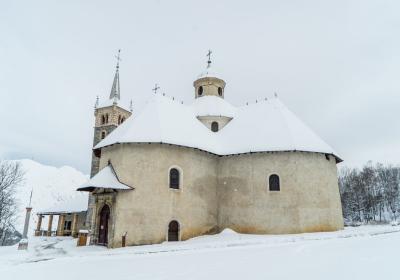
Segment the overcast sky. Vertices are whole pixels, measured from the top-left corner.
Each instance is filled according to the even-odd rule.
[[[133,100],[135,114],[141,111],[146,100],[151,96],[154,83],[160,84],[162,92],[188,103],[194,98],[193,81],[205,68],[207,49],[213,49],[213,64],[227,84],[224,98],[235,105],[242,105],[248,101],[272,96],[275,91],[285,104],[329,144],[333,147],[344,160],[341,165],[359,166],[369,160],[398,164],[400,154],[400,1],[391,1],[209,1],[3,1],[0,8],[0,116],[2,127],[0,134],[0,158],[14,159],[29,158],[55,166],[70,165],[89,174],[94,121],[93,108],[97,94],[103,99],[108,97],[115,69],[115,53],[122,48],[120,73],[122,98],[128,103]]]

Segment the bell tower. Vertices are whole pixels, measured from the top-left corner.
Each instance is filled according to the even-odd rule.
[[[207,63],[207,67],[205,71],[199,75],[198,79],[194,81],[193,85],[195,89],[195,98],[199,98],[205,96],[215,96],[219,97],[224,98],[224,90],[226,85],[225,81],[217,77],[217,74],[213,70],[211,66],[211,56],[212,52],[210,49],[207,54],[208,59]]]
[[[97,96],[94,111],[95,120],[93,142],[93,148],[95,146],[121,124],[132,115],[133,108],[132,107],[132,100],[128,110],[119,104],[121,96],[120,93],[119,66],[120,58],[120,49],[118,52],[116,69],[110,94],[108,99],[101,103]],[[99,172],[99,167],[101,155],[101,151],[96,151],[92,150],[91,172],[90,176],[91,178]],[[95,206],[95,200],[93,195],[89,194],[88,208],[85,225],[86,228],[91,229],[93,210]]]
[[[93,147],[95,146],[128,118],[131,116],[132,112],[132,102],[131,102],[129,110],[124,108],[119,103],[121,95],[120,94],[119,68],[120,54],[120,49],[117,56],[116,55],[117,61],[116,70],[110,94],[109,99],[104,102],[100,102],[98,97],[97,98],[94,111],[95,121],[93,143]],[[91,174],[92,178],[99,170],[100,154],[93,152],[92,157]]]

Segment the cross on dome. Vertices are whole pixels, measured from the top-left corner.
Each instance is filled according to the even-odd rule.
[[[154,89],[153,87],[152,92],[153,90],[156,95],[158,89],[160,89],[159,85],[156,83]]]
[[[208,57],[207,66],[207,68],[210,68],[211,64],[211,57],[212,51],[210,50],[208,50],[208,52],[206,56]]]

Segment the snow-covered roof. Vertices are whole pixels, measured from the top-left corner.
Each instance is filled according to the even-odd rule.
[[[207,77],[212,77],[216,78],[220,77],[220,76],[214,68],[214,67],[209,66],[211,67],[208,67],[201,73],[200,74],[198,77],[198,79],[204,78]]]
[[[60,202],[59,202],[55,205],[54,206],[44,210],[43,211],[39,211],[38,214],[46,215],[53,214],[54,214],[77,213],[87,211],[88,203],[88,194],[86,193],[76,193],[73,198]]]
[[[302,122],[276,97],[253,104],[239,107],[233,109],[223,100],[215,105],[215,108],[206,108],[211,98],[200,97],[191,105],[182,104],[160,95],[154,95],[140,114],[126,121],[95,146],[96,149],[119,143],[166,143],[195,148],[210,152],[219,155],[227,155],[254,152],[287,151],[300,151],[326,153],[335,155],[338,161],[341,161],[335,151]],[[221,112],[229,111],[234,118],[222,129],[218,132],[213,132],[204,126],[197,118],[199,111],[213,112],[214,109]]]
[[[100,188],[120,190],[132,190],[133,188],[125,184],[120,182],[111,164],[109,165],[108,165],[102,169],[94,176],[87,182],[80,186],[77,190],[80,191],[91,191],[95,189],[96,188]]]
[[[202,97],[196,98],[192,105],[195,112],[196,116],[224,116],[233,118],[236,112],[236,108],[222,98],[215,96],[204,96]]]

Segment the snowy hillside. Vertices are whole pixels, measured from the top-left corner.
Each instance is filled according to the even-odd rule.
[[[25,180],[23,184],[18,187],[16,196],[18,201],[19,217],[15,228],[22,233],[25,213],[25,208],[29,201],[30,193],[33,187],[32,206],[33,207],[30,226],[30,234],[32,234],[34,229],[34,224],[36,223],[37,219],[36,213],[56,206],[63,202],[76,198],[82,200],[82,196],[87,196],[87,193],[77,192],[76,189],[78,187],[88,179],[88,176],[71,167],[65,166],[58,168],[41,164],[31,160],[26,159],[22,160],[17,160],[21,165],[25,173]],[[57,222],[56,219],[52,226],[56,226]],[[42,224],[47,225],[46,220]]]
[[[399,279],[398,264],[398,249],[400,245],[400,227],[384,226],[363,226],[330,233],[316,233],[285,235],[246,235],[227,230],[217,235],[200,237],[182,242],[172,242],[154,245],[122,248],[109,250],[101,246],[76,247],[76,240],[68,237],[31,237],[28,251],[20,251],[14,246],[0,248],[0,278],[18,280],[29,279],[33,280],[58,278],[58,280],[77,279],[117,280],[130,279],[140,280],[157,279],[205,279],[216,280],[255,279],[346,280]]]

